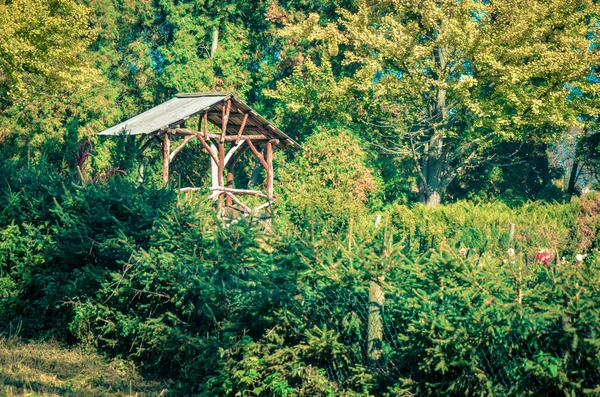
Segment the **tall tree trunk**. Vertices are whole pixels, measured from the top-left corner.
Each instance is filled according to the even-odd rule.
[[[577,158],[573,159],[573,163],[570,174],[567,191],[567,202],[570,202],[575,192],[575,186],[578,178],[579,170],[579,162]]]
[[[213,59],[216,51],[218,47],[219,31],[219,27],[218,25],[213,28],[212,39],[212,41],[210,49],[210,58]]]
[[[427,162],[427,166],[423,173],[425,177],[425,181],[422,181],[419,187],[420,195],[420,201],[425,205],[431,207],[436,207],[441,203],[441,199],[445,189],[442,183],[442,177],[441,175],[442,165],[440,160],[435,158],[430,158]]]
[[[548,145],[544,144],[542,147],[543,153],[540,157],[539,163],[541,168],[542,176],[542,188],[546,187],[551,183],[550,164],[548,156]]]
[[[448,110],[446,102],[447,96],[447,91],[442,88],[437,88],[435,96],[430,104],[428,109],[430,124],[431,137],[425,147],[425,154],[422,161],[421,170],[422,175],[420,186],[420,194],[421,202],[427,206],[434,207],[441,203],[441,198],[445,190],[442,178],[443,169],[446,165],[446,155],[444,152],[444,131],[448,116]],[[447,64],[446,53],[446,49],[442,47],[436,47],[433,51],[434,60],[437,67],[435,71],[438,80],[443,81],[446,79],[446,70]]]

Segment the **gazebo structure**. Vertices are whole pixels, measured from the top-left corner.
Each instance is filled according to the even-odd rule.
[[[232,93],[222,92],[212,93],[194,93],[178,94],[172,99],[99,133],[104,136],[141,135],[144,140],[141,150],[143,151],[155,142],[162,146],[163,160],[163,181],[168,182],[170,164],[178,153],[194,138],[199,140],[204,150],[209,156],[211,164],[211,199],[216,200],[219,212],[223,213],[226,208],[233,208],[240,211],[245,215],[254,215],[270,207],[275,200],[273,189],[274,174],[273,165],[273,148],[287,149],[292,148],[300,148],[300,145],[257,113]],[[240,188],[236,188],[234,182],[234,167],[242,155],[249,148],[266,171],[265,191]],[[253,208],[241,198],[248,195],[262,198],[261,203]],[[200,190],[200,188],[191,187],[180,189],[184,191]],[[209,132],[209,124],[216,126],[216,131]],[[178,141],[180,143],[172,150],[170,146]]]

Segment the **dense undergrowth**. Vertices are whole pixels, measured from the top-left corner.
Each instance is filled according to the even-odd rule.
[[[600,199],[592,195],[568,204],[532,204],[512,209],[500,204],[479,205],[459,203],[436,208],[393,206],[384,211],[380,227],[372,226],[373,213],[347,223],[324,222],[320,217],[290,217],[283,210],[274,221],[271,234],[246,221],[227,227],[215,218],[210,206],[198,194],[178,195],[170,188],[139,186],[123,175],[94,181],[30,165],[5,173],[0,201],[0,322],[8,333],[18,327],[24,337],[52,336],[89,345],[114,356],[136,361],[147,374],[171,380],[175,394],[310,396],[365,395],[477,395],[500,394],[572,395],[600,393],[600,268],[597,258]],[[372,357],[368,336],[370,281],[378,279],[385,297],[377,360]],[[514,254],[510,251],[509,226],[515,223]]]

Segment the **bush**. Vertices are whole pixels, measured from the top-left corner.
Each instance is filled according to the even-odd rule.
[[[578,253],[582,253],[580,245],[583,238],[578,224],[581,202],[575,200],[569,204],[550,204],[538,202],[529,203],[520,207],[512,208],[500,203],[480,204],[461,202],[433,208],[417,205],[411,208],[401,205],[394,205],[389,208],[387,214],[391,226],[399,238],[404,239],[406,243],[422,251],[423,247],[446,245],[453,247],[458,251],[461,247],[468,250],[469,255],[483,255],[504,256],[509,246],[510,225],[515,223],[515,232],[512,248],[528,255],[528,260],[534,260],[536,253],[543,249],[549,250],[559,257],[571,258]]]
[[[18,168],[5,163],[2,170],[8,177],[0,196],[0,281],[6,288],[3,293],[4,304],[0,307],[0,316],[23,324],[23,336],[46,332],[65,334],[65,327],[71,312],[68,306],[75,300],[95,291],[104,279],[107,271],[119,268],[119,262],[127,259],[134,247],[148,243],[151,227],[160,213],[160,209],[170,204],[175,196],[172,191],[140,187],[124,178],[109,179],[102,183],[80,183],[77,177],[60,175],[57,171],[41,166]]]
[[[595,197],[565,205],[529,205],[512,210],[500,204],[478,205],[462,203],[436,208],[393,206],[379,229],[373,226],[368,211],[355,228],[342,226],[346,213],[332,215],[336,222],[311,226],[324,218],[291,224],[283,217],[275,220],[272,232],[266,233],[249,219],[227,226],[213,218],[213,209],[199,195],[177,195],[170,189],[140,186],[120,176],[95,184],[33,167],[8,174],[6,188],[0,196],[0,281],[2,288],[0,312],[4,325],[22,322],[26,333],[38,332],[73,338],[117,356],[137,361],[147,373],[172,379],[181,394],[217,395],[304,396],[471,395],[505,394],[572,395],[600,392],[600,311],[597,307],[599,274],[594,232],[597,228]],[[540,248],[552,249],[551,254],[588,253],[576,262],[569,255],[564,263],[535,256]],[[516,223],[515,255],[507,254],[509,224]],[[382,313],[373,302],[377,286],[384,294]],[[579,252],[584,242],[590,252]]]
[[[341,129],[336,130],[322,129],[309,137],[303,144],[303,150],[293,162],[281,164],[279,175],[279,185],[282,192],[281,208],[293,223],[300,226],[309,218],[313,223],[311,226],[328,233],[336,233],[347,229],[351,222],[358,223],[357,227],[369,222],[369,209],[375,208],[381,204],[379,197],[382,191],[382,183],[375,170],[370,167],[367,153],[362,149],[359,141],[351,132]]]
[[[581,263],[550,264],[527,260],[522,252],[510,257],[464,256],[449,247],[420,253],[409,250],[386,227],[316,238],[307,229],[290,233],[279,229],[269,236],[247,224],[216,229],[204,214],[195,212],[193,206],[180,205],[155,225],[155,234],[148,248],[136,250],[120,272],[114,272],[94,297],[77,307],[71,330],[111,352],[144,361],[146,369],[177,379],[182,391],[208,395],[232,395],[248,393],[261,396],[315,395],[319,396],[366,395],[578,394],[598,389],[600,382],[599,310],[596,306],[599,263],[590,256]],[[378,278],[385,295],[380,344],[381,358],[374,360],[369,351],[370,282]]]

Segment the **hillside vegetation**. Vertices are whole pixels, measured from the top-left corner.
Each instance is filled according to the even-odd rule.
[[[453,204],[436,208],[393,206],[383,212],[380,226],[373,226],[373,214],[365,213],[340,224],[341,218],[311,216],[308,207],[302,220],[281,211],[267,234],[260,225],[243,221],[229,227],[216,218],[210,204],[197,194],[178,194],[169,188],[138,185],[118,175],[104,182],[85,182],[31,167],[13,175],[10,192],[2,197],[0,252],[3,291],[0,315],[9,323],[22,325],[21,336],[46,335],[75,340],[111,355],[138,362],[147,376],[172,380],[174,393],[210,395],[326,395],[451,394],[596,393],[600,377],[598,357],[598,260],[598,196],[591,195],[568,204],[531,204],[513,209],[501,204]],[[373,331],[371,284],[375,280],[384,295],[384,307],[377,330]],[[509,241],[510,223],[517,225],[513,242]],[[368,338],[377,334],[376,344]]]
[[[339,396],[563,396],[600,395],[600,99],[600,3],[595,0],[376,0],[221,0],[0,0],[0,333],[0,395]],[[269,221],[243,217],[231,223],[219,218],[209,197],[213,167],[205,147],[195,138],[169,163],[170,176],[164,180],[162,158],[169,146],[164,129],[144,152],[139,136],[98,137],[97,133],[167,101],[178,93],[229,91],[303,146],[297,150],[276,150],[272,160],[265,136],[255,143],[275,165],[274,210]],[[271,173],[263,174],[253,151],[242,151],[233,175],[237,189],[271,187]],[[173,151],[183,137],[172,136]]]

